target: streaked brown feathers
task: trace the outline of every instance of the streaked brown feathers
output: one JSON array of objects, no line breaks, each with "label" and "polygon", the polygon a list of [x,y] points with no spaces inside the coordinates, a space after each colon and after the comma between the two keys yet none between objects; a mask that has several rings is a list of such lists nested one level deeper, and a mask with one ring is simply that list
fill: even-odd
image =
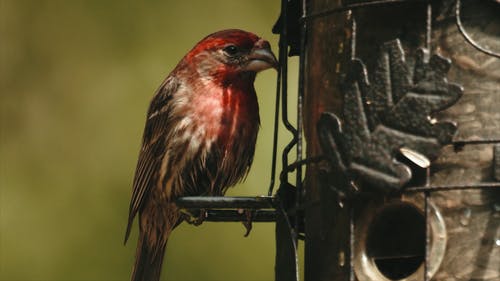
[{"label": "streaked brown feathers", "polygon": [[[136,253],[136,260],[132,276],[132,281],[155,281],[159,280],[164,253],[170,233],[183,219],[175,204],[175,199],[181,196],[208,195],[222,196],[229,187],[242,180],[248,172],[253,159],[257,134],[260,126],[257,99],[253,85],[256,73],[267,68],[276,67],[277,62],[269,47],[269,43],[253,34],[239,30],[225,30],[208,36],[197,44],[180,62],[158,89],[149,106],[142,144],[134,178],[125,242],[129,237],[134,218],[139,214],[139,238]],[[228,44],[237,49],[237,53],[229,53],[225,51]]]}]

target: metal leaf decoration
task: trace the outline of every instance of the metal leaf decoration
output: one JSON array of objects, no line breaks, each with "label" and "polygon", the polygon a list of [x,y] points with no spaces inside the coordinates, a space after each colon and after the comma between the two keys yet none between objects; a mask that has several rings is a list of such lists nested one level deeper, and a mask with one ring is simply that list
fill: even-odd
[{"label": "metal leaf decoration", "polygon": [[460,86],[448,82],[446,76],[451,64],[449,60],[437,55],[430,56],[424,48],[417,51],[413,71],[406,62],[404,52],[398,39],[385,43],[382,48],[370,82],[366,68],[361,60],[357,59],[352,60],[348,72],[342,86],[344,101],[342,120],[333,113],[324,112],[318,123],[318,133],[321,146],[332,168],[342,172],[346,181],[359,180],[366,185],[380,188],[387,191],[401,189],[412,177],[412,172],[409,166],[397,160],[403,157],[421,167],[429,166],[429,160],[437,157],[442,146],[451,142],[452,138],[456,131],[456,125],[451,122],[439,122],[432,118],[432,114],[453,105],[463,94]]}]

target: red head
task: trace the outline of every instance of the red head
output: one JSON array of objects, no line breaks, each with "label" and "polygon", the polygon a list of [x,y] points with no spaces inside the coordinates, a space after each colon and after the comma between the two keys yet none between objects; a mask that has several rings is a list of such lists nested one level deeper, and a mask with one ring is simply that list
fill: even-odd
[{"label": "red head", "polygon": [[238,77],[251,77],[253,82],[256,73],[269,68],[277,68],[278,63],[274,55],[271,50],[269,42],[260,38],[254,34],[241,30],[231,29],[217,32],[210,35],[201,40],[184,58],[184,62],[191,66],[194,66],[201,77],[224,83],[231,81]]}]

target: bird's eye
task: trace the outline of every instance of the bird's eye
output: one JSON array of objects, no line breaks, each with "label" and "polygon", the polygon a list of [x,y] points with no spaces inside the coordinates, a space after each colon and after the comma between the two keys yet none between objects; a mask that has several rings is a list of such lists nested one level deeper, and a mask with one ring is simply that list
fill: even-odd
[{"label": "bird's eye", "polygon": [[237,54],[239,50],[237,49],[239,48],[234,45],[229,45],[225,47],[224,46],[223,52],[224,50],[224,53],[230,56],[233,56]]}]

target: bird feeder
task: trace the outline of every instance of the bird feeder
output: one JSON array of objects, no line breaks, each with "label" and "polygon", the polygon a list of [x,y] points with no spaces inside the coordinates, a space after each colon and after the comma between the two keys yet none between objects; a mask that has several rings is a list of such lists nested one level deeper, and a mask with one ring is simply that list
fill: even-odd
[{"label": "bird feeder", "polygon": [[[423,280],[500,280],[500,16],[499,1],[445,0],[437,1],[415,0],[282,0],[281,15],[273,31],[280,35],[279,61],[281,66],[277,83],[275,131],[280,120],[293,137],[281,153],[282,167],[279,184],[273,182],[278,153],[275,134],[271,182],[268,194],[261,197],[187,197],[178,199],[177,204],[195,217],[204,212],[205,221],[247,221],[249,217],[238,209],[251,210],[253,222],[276,222],[276,281],[300,280],[297,246],[302,239],[305,243],[304,280],[354,281]],[[298,120],[288,121],[288,56],[299,56]]]}]

